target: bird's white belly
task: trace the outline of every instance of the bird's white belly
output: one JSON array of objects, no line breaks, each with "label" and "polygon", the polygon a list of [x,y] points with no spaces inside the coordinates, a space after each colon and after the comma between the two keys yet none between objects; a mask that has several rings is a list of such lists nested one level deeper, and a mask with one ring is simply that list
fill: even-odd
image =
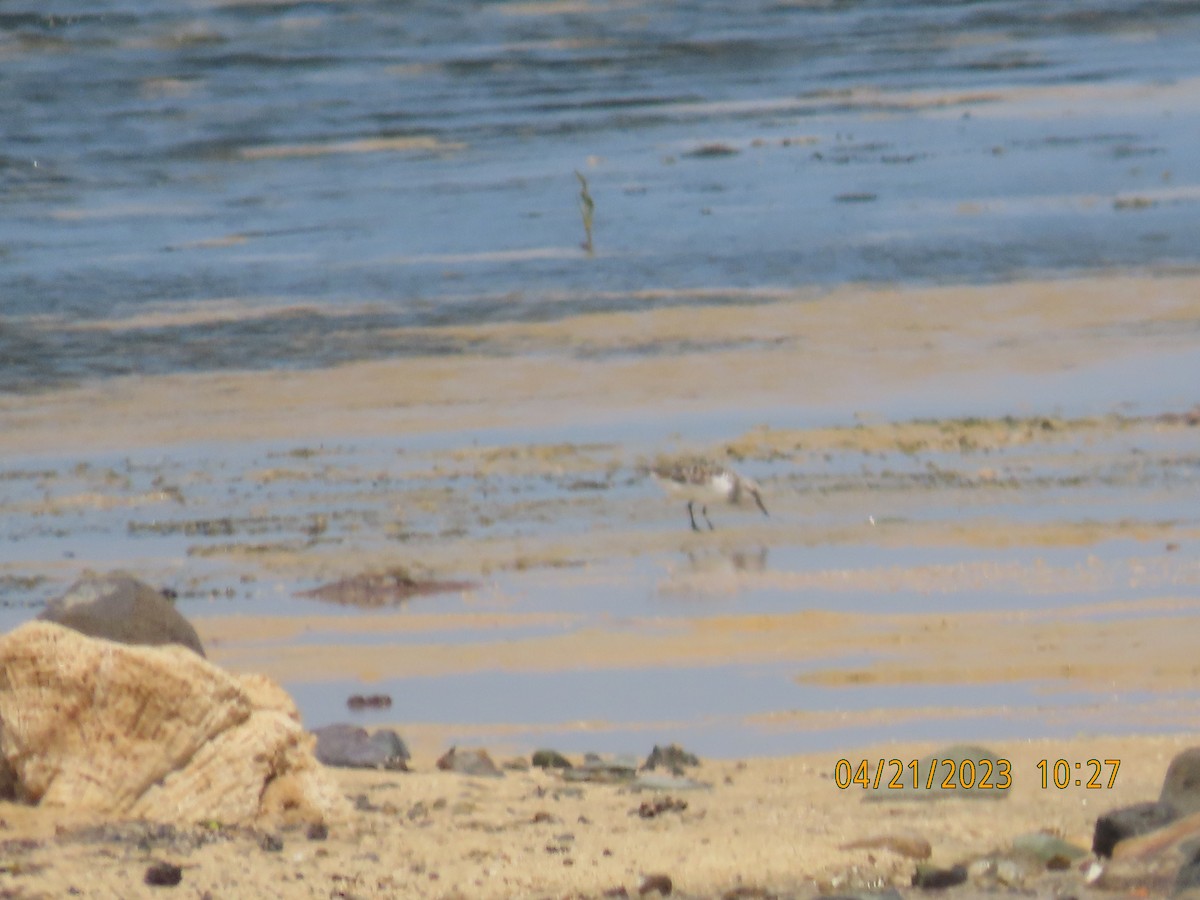
[{"label": "bird's white belly", "polygon": [[713,480],[700,483],[682,482],[667,478],[657,477],[658,483],[671,494],[686,500],[704,504],[727,501],[732,491],[732,485],[727,479],[719,477]]}]

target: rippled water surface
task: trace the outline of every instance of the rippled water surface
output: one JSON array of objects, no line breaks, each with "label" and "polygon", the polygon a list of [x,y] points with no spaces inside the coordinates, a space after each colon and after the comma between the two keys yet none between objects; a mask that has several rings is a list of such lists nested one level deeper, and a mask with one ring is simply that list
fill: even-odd
[{"label": "rippled water surface", "polygon": [[[687,2],[280,2],[114,0],[94,3],[9,3],[0,12],[0,390],[34,390],[82,378],[124,373],[320,365],[347,359],[462,352],[470,347],[420,330],[438,324],[550,318],[586,311],[696,302],[750,302],[744,289],[890,280],[989,280],[1117,265],[1194,265],[1200,159],[1195,152],[1200,4],[1183,2]],[[584,252],[577,169],[595,202],[594,256]]]}]

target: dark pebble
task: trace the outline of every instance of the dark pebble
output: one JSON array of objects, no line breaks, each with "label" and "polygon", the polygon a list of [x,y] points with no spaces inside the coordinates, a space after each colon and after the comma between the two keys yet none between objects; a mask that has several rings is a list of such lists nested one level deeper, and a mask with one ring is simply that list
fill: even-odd
[{"label": "dark pebble", "polygon": [[546,769],[547,768],[571,768],[572,764],[566,757],[557,751],[550,749],[542,749],[534,752],[531,758],[531,764],[535,767]]},{"label": "dark pebble", "polygon": [[328,837],[329,831],[327,825],[323,823],[314,823],[308,827],[306,835],[307,839],[311,841],[325,841]]},{"label": "dark pebble", "polygon": [[669,795],[642,802],[636,811],[639,816],[644,819],[654,818],[664,813],[671,812],[684,812],[688,807],[687,801],[673,798]]},{"label": "dark pebble", "polygon": [[179,885],[182,879],[182,870],[180,866],[164,862],[158,862],[148,867],[144,876],[145,884],[153,886],[167,886],[171,887]]},{"label": "dark pebble", "polygon": [[673,883],[670,877],[664,874],[656,873],[645,876],[638,890],[639,896],[644,896],[648,894],[656,892],[665,897],[670,895],[673,890]]},{"label": "dark pebble", "polygon": [[375,709],[389,709],[392,705],[392,699],[389,695],[383,694],[378,694],[364,695],[356,694],[350,696],[347,700],[347,706],[352,710]]},{"label": "dark pebble", "polygon": [[266,852],[279,852],[283,850],[284,844],[282,839],[279,835],[267,833],[262,835],[259,840],[259,845],[262,850]]},{"label": "dark pebble", "polygon": [[1092,850],[1097,856],[1110,857],[1116,844],[1125,839],[1149,832],[1168,824],[1178,817],[1178,813],[1171,804],[1158,801],[1140,803],[1118,809],[1105,814],[1097,819],[1093,835]]},{"label": "dark pebble", "polygon": [[422,801],[418,801],[407,811],[406,816],[409,821],[428,818],[430,813],[426,804]]},{"label": "dark pebble", "polygon": [[957,865],[948,869],[944,869],[919,864],[912,877],[912,886],[927,890],[944,889],[956,886],[966,882],[968,875],[967,868],[962,865]]},{"label": "dark pebble", "polygon": [[707,143],[683,154],[686,156],[696,158],[714,158],[732,156],[738,154],[738,150],[730,145],[722,143]]}]

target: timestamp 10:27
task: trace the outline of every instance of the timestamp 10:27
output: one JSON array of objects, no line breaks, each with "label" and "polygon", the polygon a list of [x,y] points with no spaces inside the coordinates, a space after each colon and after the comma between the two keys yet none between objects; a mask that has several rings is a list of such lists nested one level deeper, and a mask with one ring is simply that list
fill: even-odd
[{"label": "timestamp 10:27", "polygon": [[[1040,774],[1040,785],[1042,789],[1053,789],[1063,790],[1073,785],[1090,789],[1112,789],[1115,784],[1120,764],[1120,759],[1088,759],[1081,762],[1061,758],[1056,760],[1042,759],[1036,764]],[[1106,769],[1112,769],[1106,780],[1102,777]]]}]

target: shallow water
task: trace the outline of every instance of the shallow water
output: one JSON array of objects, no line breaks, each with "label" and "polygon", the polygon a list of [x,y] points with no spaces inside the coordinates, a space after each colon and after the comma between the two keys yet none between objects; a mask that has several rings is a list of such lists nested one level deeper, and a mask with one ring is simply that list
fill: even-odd
[{"label": "shallow water", "polygon": [[[704,756],[727,758],[801,753],[892,741],[968,740],[1011,740],[1030,736],[1067,737],[1101,719],[1105,734],[1123,733],[1134,726],[1097,715],[1097,707],[1148,704],[1162,699],[1146,692],[1050,691],[1045,683],[1021,682],[998,685],[905,685],[831,689],[797,684],[789,678],[791,667],[722,667],[586,671],[555,674],[487,673],[382,681],[369,687],[394,698],[391,709],[374,713],[332,713],[362,687],[352,681],[290,684],[289,690],[302,708],[331,710],[331,721],[352,720],[365,727],[400,722],[438,725],[449,743],[528,746],[552,745],[566,752],[631,752],[658,743],[682,742]],[[882,709],[905,710],[916,707],[926,714],[862,724],[857,715]],[[806,716],[825,713],[846,717],[846,724],[814,726]],[[1179,709],[1194,708],[1200,696],[1192,693],[1173,697]],[[1168,731],[1191,728],[1184,715],[1178,714]],[[787,711],[799,713],[797,722],[788,722]]]},{"label": "shallow water", "polygon": [[[668,660],[555,662],[538,658],[540,642],[571,635],[668,635],[728,617],[788,616],[809,610],[870,617],[980,613],[1062,615],[1064,623],[1116,623],[1151,615],[1191,622],[1200,599],[1200,568],[1193,554],[1195,529],[1194,486],[1200,474],[1191,428],[1164,429],[1149,421],[1101,430],[1082,429],[982,453],[842,451],[747,459],[741,468],[762,481],[773,514],[769,522],[722,507],[714,535],[690,536],[684,510],[636,470],[654,444],[569,444],[570,433],[549,429],[532,436],[559,450],[543,458],[528,444],[505,445],[452,433],[405,442],[348,440],[327,446],[265,442],[32,458],[0,464],[0,628],[9,629],[30,617],[83,568],[119,565],[180,592],[179,607],[208,636],[212,658],[233,668],[278,671],[310,727],[340,720],[430,727],[453,741],[519,745],[553,742],[564,749],[627,749],[677,739],[710,756],[795,752],[887,739],[988,738],[1120,730],[1150,707],[1126,688],[1085,689],[1070,679],[896,684],[804,681],[806,673],[870,670],[872,656],[784,661]],[[440,577],[470,577],[478,586],[373,609],[345,607],[302,596],[300,591],[356,570],[431,562],[440,551]],[[432,646],[460,668],[395,676],[356,657],[378,649],[397,661]],[[1189,727],[1196,700],[1188,691],[1166,690],[1153,697],[1164,709],[1146,726],[1168,731]],[[345,701],[354,693],[388,693],[395,702],[386,711],[350,712]],[[1040,542],[1020,529],[1083,527],[1084,541]],[[288,654],[316,647],[331,655],[301,675],[287,665]],[[493,665],[494,649],[517,641],[532,648],[522,665]],[[566,548],[527,568],[518,560],[558,541]],[[953,539],[959,528],[979,528],[983,543]],[[978,477],[981,465],[1001,474],[999,483]]]},{"label": "shallow water", "polygon": [[[544,672],[533,649],[529,668],[469,664],[474,647],[485,653],[494,644],[591,631],[626,631],[630,636],[688,627],[715,617],[789,615],[805,610],[881,615],[999,611],[1045,615],[1061,609],[1069,621],[1120,621],[1150,614],[1172,616],[1191,622],[1200,599],[1200,571],[1147,557],[1144,544],[1115,542],[1085,549],[984,551],[886,551],[876,547],[798,548],[762,556],[768,572],[863,572],[895,566],[894,582],[901,584],[912,566],[934,565],[980,572],[938,589],[782,589],[761,586],[750,570],[722,588],[719,575],[673,587],[674,574],[696,564],[692,554],[642,560],[635,566],[592,567],[578,578],[535,574],[498,576],[481,592],[414,603],[411,608],[448,615],[500,608],[510,616],[550,611],[572,617],[567,622],[398,635],[392,632],[317,633],[286,642],[357,647],[379,644],[403,656],[407,647],[431,644],[460,652],[469,671],[401,677],[292,678],[284,681],[312,727],[347,719],[363,725],[401,724],[435,729],[446,742],[523,748],[548,744],[570,752],[629,750],[679,740],[703,755],[725,757],[803,752],[895,740],[1006,740],[1033,735],[1064,737],[1088,730],[1105,733],[1190,730],[1199,696],[1189,691],[1144,692],[1119,685],[1084,688],[1067,679],[845,684],[806,683],[802,676],[836,669],[868,671],[874,656],[684,665],[650,656],[635,666],[581,664]],[[384,693],[394,704],[382,711],[347,711],[346,698],[356,693]],[[264,643],[235,650],[270,660],[273,646]],[[1179,607],[1150,610],[1142,604],[1166,595]],[[1043,587],[1029,587],[1030,568],[1037,570]]]},{"label": "shallow water", "polygon": [[[440,3],[109,0],[80,13],[74,4],[30,4],[0,11],[0,123],[0,390],[36,390],[87,377],[240,367],[319,366],[352,359],[507,350],[421,334],[433,325],[555,318],[590,311],[673,304],[756,303],[755,289],[873,281],[972,281],[1120,266],[1193,266],[1200,162],[1196,155],[1199,3],[1116,1],[1050,6],[1017,0],[947,3]],[[595,204],[595,256],[585,254],[575,169],[585,173]]]}]

